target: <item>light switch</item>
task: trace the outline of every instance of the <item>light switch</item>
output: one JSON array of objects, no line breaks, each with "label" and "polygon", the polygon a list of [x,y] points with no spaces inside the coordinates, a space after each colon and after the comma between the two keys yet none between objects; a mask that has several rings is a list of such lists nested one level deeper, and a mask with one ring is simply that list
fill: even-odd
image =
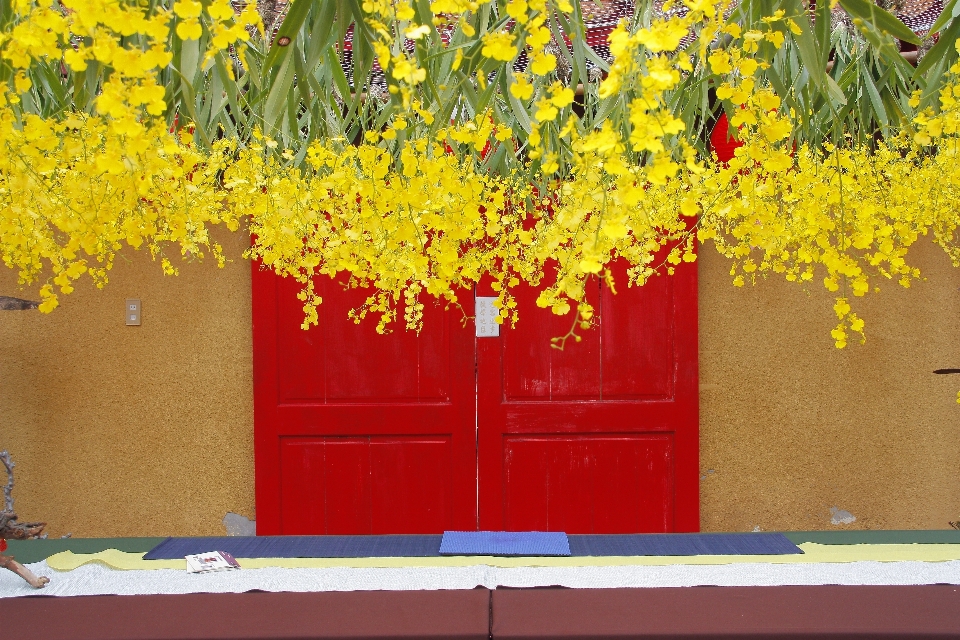
[{"label": "light switch", "polygon": [[495,321],[499,314],[499,310],[493,304],[497,297],[477,296],[475,302],[475,315],[476,337],[499,337],[500,324]]},{"label": "light switch", "polygon": [[142,308],[140,299],[127,299],[125,305],[125,309],[126,325],[131,326],[137,326],[141,325],[141,314]]}]

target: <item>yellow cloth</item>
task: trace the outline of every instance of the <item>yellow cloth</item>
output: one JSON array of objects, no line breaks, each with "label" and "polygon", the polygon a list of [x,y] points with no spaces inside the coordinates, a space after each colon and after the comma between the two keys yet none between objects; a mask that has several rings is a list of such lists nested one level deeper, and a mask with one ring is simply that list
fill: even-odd
[{"label": "yellow cloth", "polygon": [[[772,564],[797,563],[876,561],[884,562],[907,561],[939,562],[960,559],[960,544],[884,544],[824,545],[813,543],[798,544],[805,554],[777,555],[632,556],[532,557],[458,556],[425,557],[323,558],[236,558],[242,568],[252,569],[269,567],[300,568],[352,567],[359,568],[448,567],[483,565],[502,567],[563,567],[645,565],[652,566],[675,565],[704,565],[746,563],[768,563]],[[163,569],[186,569],[185,560],[142,560],[142,553],[129,553],[112,549],[92,554],[75,554],[68,550],[47,558],[47,564],[57,571],[69,571],[91,562],[100,562],[114,569],[124,570]]]}]

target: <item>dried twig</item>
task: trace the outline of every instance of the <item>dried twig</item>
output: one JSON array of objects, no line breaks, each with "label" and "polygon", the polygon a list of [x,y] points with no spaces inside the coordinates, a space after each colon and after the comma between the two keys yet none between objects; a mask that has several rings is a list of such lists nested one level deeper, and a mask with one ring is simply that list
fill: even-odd
[{"label": "dried twig", "polygon": [[40,302],[31,301],[7,296],[0,296],[0,310],[21,310],[38,309]]},{"label": "dried twig", "polygon": [[14,484],[13,469],[15,465],[8,451],[1,451],[0,460],[5,468],[8,476],[7,482],[4,488],[4,508],[0,513],[0,538],[21,540],[41,537],[42,532],[46,524],[41,522],[29,523],[20,523],[14,511],[14,503],[12,495]]},{"label": "dried twig", "polygon": [[[4,490],[4,509],[0,513],[0,540],[7,539],[26,539],[39,537],[46,523],[19,523],[13,509],[14,504],[12,494],[14,483],[13,472],[14,464],[8,451],[1,451],[0,459],[6,470],[8,478]],[[49,578],[37,576],[11,556],[0,555],[0,568],[5,568],[20,576],[35,588],[42,588],[49,582]],[[7,547],[5,542],[0,545],[0,552]]]},{"label": "dried twig", "polygon": [[7,482],[4,488],[4,508],[0,513],[0,538],[21,540],[41,537],[42,532],[46,524],[41,522],[29,523],[20,523],[14,511],[14,503],[12,495],[14,483],[13,469],[15,465],[8,451],[1,451],[0,460],[5,468],[8,476]]},{"label": "dried twig", "polygon": [[13,467],[15,466],[8,451],[2,451],[0,454],[0,462],[2,462],[6,470],[8,478],[4,491],[4,512],[13,512],[13,501],[12,492],[14,484]]}]

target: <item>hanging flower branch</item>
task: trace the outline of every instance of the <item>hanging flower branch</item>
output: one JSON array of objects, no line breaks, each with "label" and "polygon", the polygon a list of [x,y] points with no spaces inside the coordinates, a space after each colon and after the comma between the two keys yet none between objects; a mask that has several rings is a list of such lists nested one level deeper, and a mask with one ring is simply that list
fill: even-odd
[{"label": "hanging flower branch", "polygon": [[[235,9],[226,1],[15,0],[4,5],[0,49],[0,255],[25,283],[41,280],[42,311],[51,311],[84,273],[102,287],[122,246],[148,247],[166,273],[176,273],[175,256],[224,258],[209,234],[210,225],[246,226],[256,237],[248,256],[303,284],[304,328],[317,321],[313,276],[346,272],[354,286],[372,286],[373,294],[354,316],[377,315],[379,332],[395,320],[417,329],[429,297],[456,302],[456,291],[492,274],[502,321],[517,321],[511,289],[523,282],[541,285],[540,305],[562,315],[575,307],[585,322],[593,312],[582,300],[586,279],[609,276],[609,261],[626,259],[632,285],[696,258],[696,243],[711,243],[732,261],[731,275],[737,287],[771,273],[836,293],[836,347],[865,332],[852,303],[889,278],[907,286],[921,274],[906,261],[908,248],[922,235],[932,234],[958,265],[956,200],[960,177],[956,159],[960,81],[956,46],[960,31],[951,2],[919,36],[890,12],[863,0],[841,0],[838,6],[782,0],[767,3],[700,0],[602,4],[569,0],[367,0],[362,3],[293,1],[275,33],[265,33],[254,2]],[[706,142],[719,116],[738,148],[731,157],[717,158]],[[900,53],[898,42],[917,43],[926,54],[915,69]]]}]

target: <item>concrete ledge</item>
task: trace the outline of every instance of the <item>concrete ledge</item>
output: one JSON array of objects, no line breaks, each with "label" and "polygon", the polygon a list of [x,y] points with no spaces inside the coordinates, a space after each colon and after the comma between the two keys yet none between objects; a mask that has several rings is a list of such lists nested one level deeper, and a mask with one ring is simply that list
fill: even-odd
[{"label": "concrete ledge", "polygon": [[559,639],[566,640],[678,639],[753,638],[759,639],[840,638],[931,639],[960,638],[960,587],[947,585],[922,586],[835,586],[703,587],[643,589],[499,589],[493,592],[492,639],[507,640]]},{"label": "concrete ledge", "polygon": [[649,589],[513,589],[450,591],[202,594],[182,595],[6,598],[0,601],[0,618],[5,638],[32,637],[47,640],[137,640],[398,639],[429,638],[514,640],[653,639],[763,638],[936,639],[960,638],[960,586],[915,586],[700,587]]},{"label": "concrete ledge", "polygon": [[483,589],[465,591],[334,592],[314,593],[265,593],[127,596],[33,597],[0,599],[0,627],[4,638],[41,638],[45,640],[173,640],[200,639],[222,640],[351,639],[429,639],[486,640],[489,636],[490,591]]}]

